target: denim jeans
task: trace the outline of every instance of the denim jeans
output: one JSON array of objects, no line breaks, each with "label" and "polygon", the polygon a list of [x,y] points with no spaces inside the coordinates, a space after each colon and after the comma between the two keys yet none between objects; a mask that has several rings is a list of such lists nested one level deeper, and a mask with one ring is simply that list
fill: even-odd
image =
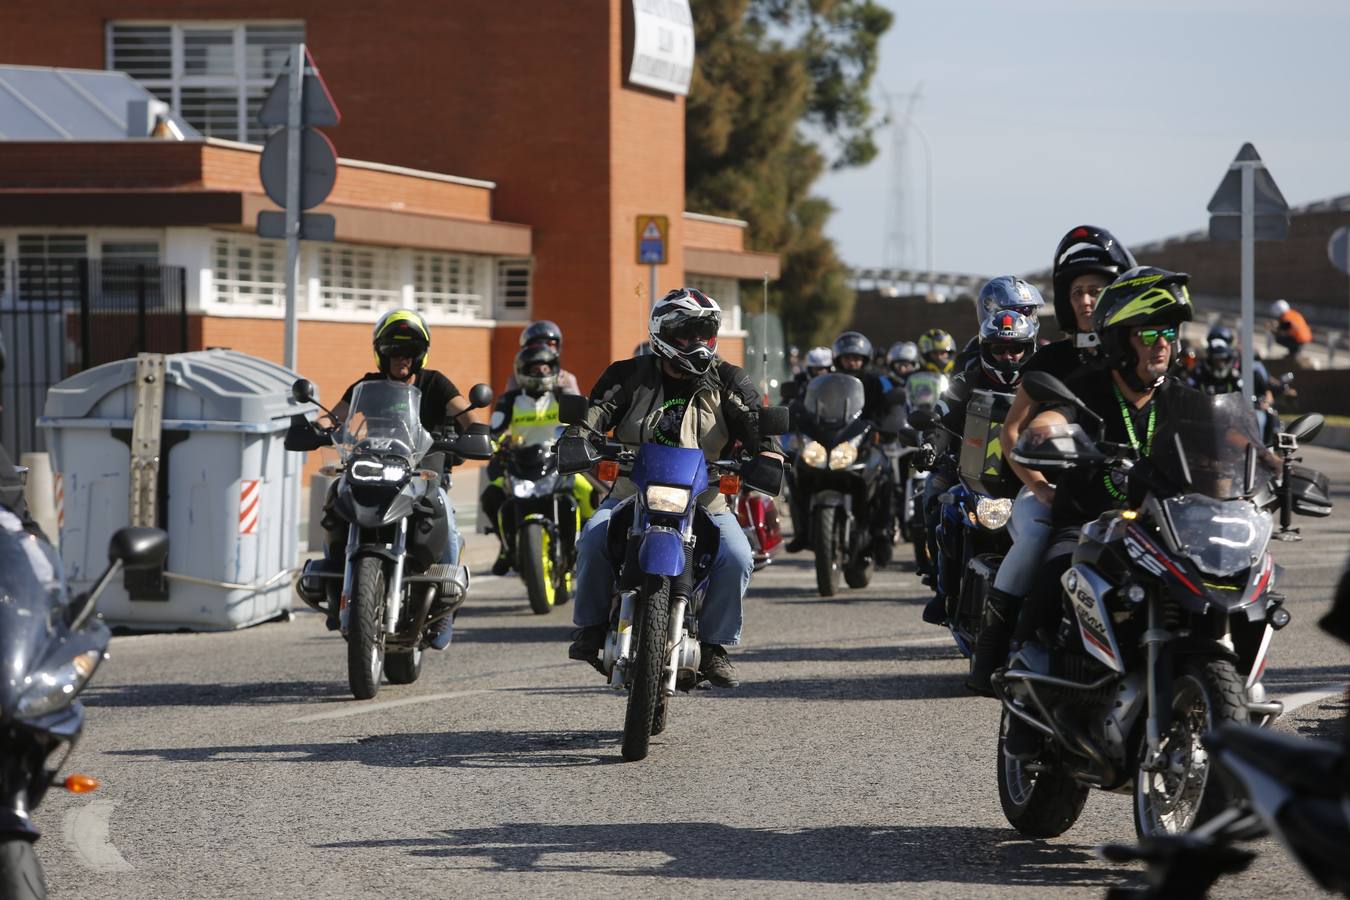
[{"label": "denim jeans", "polygon": [[1042,563],[1052,532],[1050,511],[1027,487],[1023,487],[1015,500],[1008,526],[1014,543],[1000,565],[994,581],[994,588],[1014,596],[1024,597],[1031,589],[1038,568]]},{"label": "denim jeans", "polygon": [[[699,637],[701,641],[724,646],[733,646],[739,643],[743,617],[742,604],[753,570],[752,550],[734,514],[727,512],[710,515],[720,532],[719,551],[713,565],[708,587],[699,612]],[[608,523],[619,501],[612,498],[605,500],[587,523],[579,540],[573,624],[583,627],[609,623],[617,564],[609,554],[607,534]]]}]

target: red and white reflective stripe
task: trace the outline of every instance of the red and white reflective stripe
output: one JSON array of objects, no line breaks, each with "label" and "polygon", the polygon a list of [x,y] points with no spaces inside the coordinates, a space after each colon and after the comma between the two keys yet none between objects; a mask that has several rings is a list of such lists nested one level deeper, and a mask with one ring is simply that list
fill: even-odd
[{"label": "red and white reflective stripe", "polygon": [[261,480],[242,480],[240,494],[239,534],[256,534],[260,515],[261,499]]},{"label": "red and white reflective stripe", "polygon": [[64,523],[64,493],[63,476],[59,473],[55,473],[53,480],[53,497],[56,521],[58,533],[63,527]]}]

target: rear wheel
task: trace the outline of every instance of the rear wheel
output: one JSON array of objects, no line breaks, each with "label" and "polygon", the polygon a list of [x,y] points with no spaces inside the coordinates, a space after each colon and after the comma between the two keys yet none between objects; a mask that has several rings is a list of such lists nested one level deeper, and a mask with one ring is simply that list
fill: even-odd
[{"label": "rear wheel", "polygon": [[661,677],[666,657],[669,617],[669,578],[649,578],[644,585],[641,600],[641,618],[637,630],[637,645],[633,660],[621,753],[626,761],[636,761],[646,758],[659,704],[662,698]]},{"label": "rear wheel", "polygon": [[[1227,723],[1245,723],[1249,720],[1244,681],[1230,661],[1217,659],[1186,661],[1174,678],[1171,725],[1161,739],[1159,766],[1147,771],[1141,767],[1136,776],[1134,792],[1134,822],[1139,839],[1186,832],[1224,809],[1233,800],[1230,792],[1215,773],[1209,757],[1200,740],[1205,733]],[[1146,738],[1142,739],[1138,758],[1144,760],[1148,751]]]},{"label": "rear wheel", "polygon": [[384,665],[384,672],[391,684],[410,684],[416,682],[421,673],[424,657],[422,649],[418,647],[410,650],[392,651],[386,654]]},{"label": "rear wheel", "polygon": [[348,670],[350,687],[355,699],[371,699],[378,693],[385,655],[383,625],[385,602],[385,577],[382,560],[376,557],[360,557],[353,566],[348,625]]},{"label": "rear wheel", "polygon": [[547,614],[556,602],[558,574],[554,561],[553,539],[546,526],[538,520],[524,523],[517,537],[517,568],[526,586],[531,609],[537,614]]},{"label": "rear wheel", "polygon": [[834,596],[837,591],[840,578],[843,549],[836,531],[836,514],[841,511],[834,507],[823,506],[816,509],[813,513],[811,537],[813,544],[818,591],[821,596],[828,597]]},{"label": "rear wheel", "polygon": [[1047,768],[1036,771],[1031,763],[1008,756],[1004,749],[1005,738],[1013,714],[1003,708],[997,756],[998,761],[997,782],[1001,805],[1008,822],[1021,834],[1035,838],[1050,838],[1062,834],[1072,827],[1081,814],[1090,789],[1053,768],[1053,764],[1034,763]]},{"label": "rear wheel", "polygon": [[0,897],[22,900],[42,900],[48,896],[43,871],[30,841],[22,838],[11,838],[0,842]]}]

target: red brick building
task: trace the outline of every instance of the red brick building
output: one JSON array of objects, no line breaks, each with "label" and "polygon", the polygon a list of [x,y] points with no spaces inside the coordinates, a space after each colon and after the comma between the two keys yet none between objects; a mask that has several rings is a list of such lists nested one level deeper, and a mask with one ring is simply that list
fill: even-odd
[{"label": "red brick building", "polygon": [[633,0],[522,0],[507,4],[468,0],[365,0],[359,3],[305,0],[69,0],[57,11],[36,3],[0,7],[0,64],[121,70],[166,102],[207,140],[0,141],[0,263],[60,252],[130,255],[186,268],[191,347],[225,346],[281,360],[284,245],[253,234],[257,211],[272,208],[258,181],[256,109],[295,39],[308,44],[344,117],[329,133],[343,158],[335,189],[318,211],[336,215],[337,242],[305,244],[300,291],[299,366],[330,399],[370,364],[369,327],[384,309],[410,305],[424,311],[434,326],[433,363],[463,386],[484,379],[499,388],[509,371],[520,329],[528,319],[553,318],[566,334],[564,363],[588,386],[605,366],[644,339],[648,272],[636,262],[636,219],[643,214],[667,215],[670,225],[668,264],[660,268],[658,292],[685,282],[705,287],[729,308],[724,355],[738,362],[742,351],[737,279],[778,275],[777,257],[744,250],[744,223],[684,211],[684,98],[628,82],[635,28]]}]

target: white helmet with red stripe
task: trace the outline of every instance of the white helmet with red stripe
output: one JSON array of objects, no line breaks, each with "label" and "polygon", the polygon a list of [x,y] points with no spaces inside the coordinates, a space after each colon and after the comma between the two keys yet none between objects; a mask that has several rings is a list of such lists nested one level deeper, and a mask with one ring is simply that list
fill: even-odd
[{"label": "white helmet with red stripe", "polygon": [[714,360],[718,333],[721,320],[721,310],[716,301],[695,288],[680,288],[670,292],[654,305],[649,320],[649,334],[653,352],[696,376],[707,372]]}]

